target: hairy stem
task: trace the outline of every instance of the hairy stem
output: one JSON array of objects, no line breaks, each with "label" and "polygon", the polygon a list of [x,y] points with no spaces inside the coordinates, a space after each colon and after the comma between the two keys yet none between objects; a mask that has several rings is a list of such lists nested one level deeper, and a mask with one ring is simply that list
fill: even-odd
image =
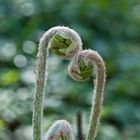
[{"label": "hairy stem", "polygon": [[102,107],[103,97],[103,93],[105,81],[105,68],[104,63],[102,59],[99,55],[99,54],[95,52],[90,54],[89,55],[94,62],[96,67],[95,75],[96,75],[95,85],[94,96],[93,96],[91,112],[90,116],[90,120],[88,132],[86,139],[87,140],[94,140],[96,136],[96,133],[98,128],[100,117],[100,115]]},{"label": "hairy stem", "polygon": [[[44,89],[45,81],[47,81],[47,78],[45,79],[47,72],[46,60],[48,55],[48,49],[49,47],[53,49],[55,53],[66,59],[70,59],[72,57],[80,50],[82,45],[81,40],[78,34],[74,31],[73,30],[66,27],[61,27],[57,26],[53,28],[52,28],[45,33],[40,40],[39,46],[39,50],[37,55],[36,72],[36,79],[35,92],[33,104],[33,140],[42,140],[42,128],[41,124],[43,113],[43,103]],[[66,49],[64,52],[64,53],[60,51],[62,49]],[[50,44],[50,42],[52,38],[54,39]],[[56,37],[54,38],[53,37]]]},{"label": "hairy stem", "polygon": [[96,77],[95,84],[94,96],[93,96],[91,112],[90,117],[90,121],[87,135],[86,140],[94,140],[97,130],[99,123],[100,118],[100,114],[102,107],[103,97],[103,93],[105,81],[105,66],[103,61],[100,55],[96,52],[92,50],[82,50],[84,51],[80,51],[77,55],[75,55],[70,63],[68,70],[69,70],[69,74],[73,79],[78,81],[82,81],[87,80],[93,73]]},{"label": "hairy stem", "polygon": [[42,105],[43,101],[44,87],[46,71],[47,67],[46,69],[46,64],[47,50],[48,44],[50,40],[55,33],[57,31],[53,30],[50,32],[48,32],[41,38],[39,46],[39,50],[37,55],[36,72],[36,79],[35,92],[33,104],[33,140],[41,140],[42,138],[41,139],[42,133],[42,128],[41,124],[43,113],[43,103]]}]

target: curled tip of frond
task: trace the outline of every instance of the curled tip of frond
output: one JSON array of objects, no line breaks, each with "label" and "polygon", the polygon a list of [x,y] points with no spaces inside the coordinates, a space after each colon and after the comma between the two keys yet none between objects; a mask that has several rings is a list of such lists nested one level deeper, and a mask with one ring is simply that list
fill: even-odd
[{"label": "curled tip of frond", "polygon": [[54,27],[48,30],[42,37],[40,41],[40,46],[44,46],[46,47],[48,46],[53,52],[61,57],[66,59],[70,59],[82,49],[82,42],[80,36],[73,30],[67,27],[61,26],[57,26],[55,27]]},{"label": "curled tip of frond", "polygon": [[71,61],[68,69],[69,73],[69,74],[74,80],[81,81],[89,79],[94,73],[96,75],[98,65],[97,67],[97,65],[101,63],[102,64],[104,65],[103,61],[100,55],[95,51],[88,49],[90,50],[85,50],[81,51],[76,55],[75,55]]},{"label": "curled tip of frond", "polygon": [[93,73],[93,71],[94,69],[92,60],[91,60],[87,57],[89,53],[89,51],[88,53],[85,49],[84,51],[80,51],[72,60],[70,63],[69,68],[68,66],[69,75],[75,80],[80,81],[87,80]]},{"label": "curled tip of frond", "polygon": [[65,120],[59,120],[55,122],[49,129],[45,135],[45,136],[44,140],[73,140],[74,138],[73,139],[73,134],[71,126],[69,122]]}]

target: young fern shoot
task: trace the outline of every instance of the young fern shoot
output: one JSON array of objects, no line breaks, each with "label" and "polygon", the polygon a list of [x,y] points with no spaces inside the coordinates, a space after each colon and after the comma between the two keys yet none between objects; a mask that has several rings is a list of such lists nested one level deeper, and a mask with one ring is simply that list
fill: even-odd
[{"label": "young fern shoot", "polygon": [[50,127],[45,135],[43,140],[74,140],[74,137],[73,132],[71,126],[69,122],[65,120],[56,120],[58,121],[54,122],[54,124]]},{"label": "young fern shoot", "polygon": [[82,49],[82,43],[80,38],[78,34],[73,30],[66,27],[61,26],[57,26],[53,28],[52,28],[46,32],[45,33],[40,40],[39,46],[39,50],[37,56],[36,73],[36,77],[35,94],[33,103],[33,140],[73,140],[73,135],[72,131],[71,126],[66,120],[61,120],[57,121],[51,126],[43,139],[42,134],[42,123],[43,109],[43,105],[44,89],[45,81],[47,81],[47,72],[48,66],[47,68],[46,60],[50,50],[61,57],[65,59],[67,59],[71,60],[68,70],[69,70],[69,75],[75,80],[80,81],[87,80],[90,76],[94,75],[96,76],[95,85],[94,96],[93,96],[91,112],[90,117],[90,121],[88,131],[86,138],[86,140],[94,140],[96,136],[97,130],[99,123],[100,118],[100,114],[102,107],[103,97],[103,93],[105,81],[105,66],[103,61],[100,55],[96,52],[92,50],[85,50],[81,51]]},{"label": "young fern shoot", "polygon": [[99,123],[100,115],[102,107],[103,97],[103,93],[105,81],[105,66],[103,61],[100,55],[96,52],[92,50],[82,50],[84,51],[80,51],[78,54],[74,56],[70,63],[69,68],[69,73],[70,75],[74,80],[81,81],[88,79],[90,76],[94,74],[96,77],[95,83],[94,96],[93,96],[91,112],[90,117],[90,121],[88,131],[86,138],[86,140],[94,140],[96,136],[97,130]]},{"label": "young fern shoot", "polygon": [[50,48],[54,53],[65,59],[70,59],[79,52],[82,48],[81,46],[82,46],[81,40],[78,34],[73,30],[66,27],[61,26],[57,26],[57,27],[52,28],[46,32],[45,33],[40,40],[38,54],[37,54],[36,73],[36,77],[35,94],[33,104],[33,140],[42,140],[42,125],[43,107],[43,103],[44,89],[45,81],[48,80],[44,78],[47,77],[47,66],[46,61],[48,54]]}]

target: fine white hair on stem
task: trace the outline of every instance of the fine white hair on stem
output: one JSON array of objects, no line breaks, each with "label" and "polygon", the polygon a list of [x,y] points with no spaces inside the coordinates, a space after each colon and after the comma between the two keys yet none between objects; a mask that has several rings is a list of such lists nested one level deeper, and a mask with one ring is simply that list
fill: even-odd
[{"label": "fine white hair on stem", "polygon": [[[54,27],[45,32],[40,40],[39,44],[38,55],[37,53],[36,72],[36,76],[35,93],[33,103],[33,120],[32,118],[33,124],[33,140],[42,140],[42,123],[43,109],[43,105],[44,89],[45,81],[47,81],[47,67],[46,60],[48,55],[49,49],[52,49],[52,51],[61,57],[65,59],[70,59],[79,52],[82,48],[82,43],[80,38],[78,34],[73,30],[67,27],[61,26],[57,26],[55,27]],[[46,76],[46,80],[45,78]]]},{"label": "fine white hair on stem", "polygon": [[90,76],[94,74],[96,77],[95,82],[94,80],[95,85],[94,94],[92,102],[92,106],[90,115],[90,119],[88,131],[87,135],[86,140],[94,140],[94,139],[96,136],[97,131],[99,123],[103,100],[103,95],[105,80],[106,75],[105,72],[105,67],[104,62],[101,56],[96,52],[92,50],[82,50],[84,51],[80,51],[76,56],[74,56],[70,63],[69,68],[69,73],[71,77],[75,80],[80,81],[88,79]]}]

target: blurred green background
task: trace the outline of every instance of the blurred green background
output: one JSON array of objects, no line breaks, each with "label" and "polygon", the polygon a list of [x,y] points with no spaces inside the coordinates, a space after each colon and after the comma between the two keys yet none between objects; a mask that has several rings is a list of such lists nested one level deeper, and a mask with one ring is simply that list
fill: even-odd
[{"label": "blurred green background", "polygon": [[[31,140],[32,134],[32,102],[34,93],[35,79],[34,71],[39,39],[44,32],[53,26],[60,25],[68,26],[78,32],[82,39],[84,49],[90,48],[99,52],[106,63],[107,71],[107,80],[105,88],[104,106],[101,117],[101,123],[96,140],[140,140],[140,57],[140,1],[136,0],[73,0],[1,0],[0,2],[0,140]],[[92,79],[85,82],[75,82],[68,76],[67,67],[69,62],[51,54],[48,59],[49,71],[49,75],[48,84],[46,88],[46,93],[44,101],[44,114],[43,127],[46,132],[48,128],[55,120],[64,118],[70,121],[73,127],[76,138],[77,136],[76,115],[79,110],[82,115],[82,126],[84,137],[86,134],[91,104],[92,92]]]}]

